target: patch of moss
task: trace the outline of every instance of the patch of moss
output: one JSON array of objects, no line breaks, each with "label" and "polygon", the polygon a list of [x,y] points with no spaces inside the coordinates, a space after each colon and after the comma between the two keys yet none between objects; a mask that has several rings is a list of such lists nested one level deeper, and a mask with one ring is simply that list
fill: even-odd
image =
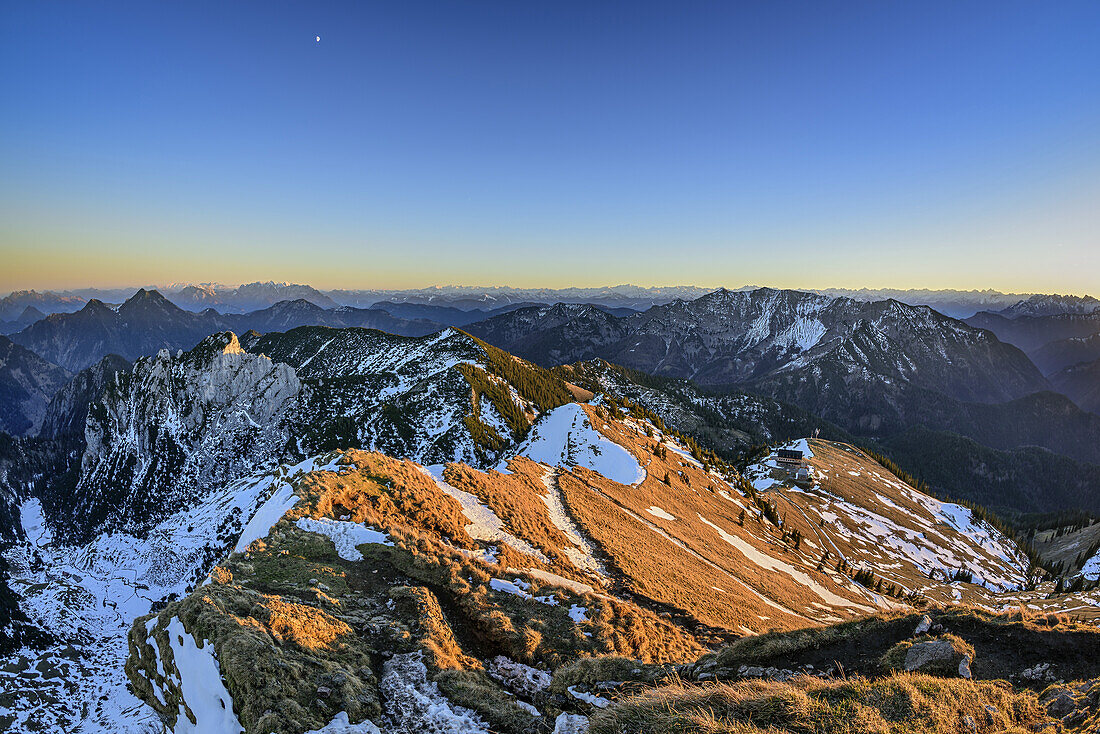
[{"label": "patch of moss", "polygon": [[516,699],[506,692],[482,669],[451,669],[440,671],[434,679],[441,691],[451,702],[475,711],[491,725],[493,731],[507,732],[509,734],[522,734],[531,730],[536,721],[534,716],[516,703]]}]

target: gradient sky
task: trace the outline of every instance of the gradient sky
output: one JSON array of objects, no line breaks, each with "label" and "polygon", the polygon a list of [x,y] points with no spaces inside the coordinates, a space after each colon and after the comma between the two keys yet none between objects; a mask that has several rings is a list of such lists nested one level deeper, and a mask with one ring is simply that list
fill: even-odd
[{"label": "gradient sky", "polygon": [[993,288],[1016,292],[1100,292],[1100,2],[807,2],[621,3],[517,2],[20,2],[2,1],[0,17],[0,290],[199,281],[289,280],[324,287],[408,287],[447,283],[534,286],[693,283],[708,286]]}]

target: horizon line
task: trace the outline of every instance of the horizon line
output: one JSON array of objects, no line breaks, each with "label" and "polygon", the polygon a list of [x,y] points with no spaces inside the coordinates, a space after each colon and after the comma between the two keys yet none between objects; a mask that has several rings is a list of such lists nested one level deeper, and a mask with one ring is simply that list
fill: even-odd
[{"label": "horizon line", "polygon": [[85,291],[125,291],[154,290],[167,293],[177,293],[190,287],[232,290],[251,285],[293,286],[310,288],[323,294],[367,292],[392,293],[421,292],[437,290],[526,292],[535,291],[561,292],[570,290],[585,291],[613,290],[625,288],[635,288],[647,291],[683,289],[696,289],[710,293],[718,290],[741,291],[767,289],[827,294],[831,292],[888,292],[942,294],[982,294],[1028,297],[1038,295],[1065,296],[1083,298],[1092,298],[1088,292],[1002,291],[992,287],[967,289],[949,288],[874,286],[846,287],[839,286],[819,287],[784,287],[756,284],[746,284],[735,287],[721,285],[711,286],[688,283],[661,285],[641,285],[625,283],[591,286],[530,286],[441,284],[407,287],[321,287],[310,284],[288,281],[259,280],[237,283],[193,282],[169,282],[157,284],[104,286],[96,285],[69,287],[39,287],[19,288],[3,292],[2,299],[21,293],[52,294],[63,296]]}]

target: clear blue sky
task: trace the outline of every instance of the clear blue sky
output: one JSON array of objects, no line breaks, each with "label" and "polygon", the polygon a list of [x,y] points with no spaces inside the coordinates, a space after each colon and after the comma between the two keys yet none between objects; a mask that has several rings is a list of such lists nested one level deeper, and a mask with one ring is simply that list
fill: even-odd
[{"label": "clear blue sky", "polygon": [[1100,2],[855,2],[575,3],[511,2],[299,2],[2,2],[0,20],[0,289],[197,281],[291,280],[326,287],[400,287],[448,283],[563,286],[623,283],[724,285],[950,287],[1079,293],[1100,288]]}]

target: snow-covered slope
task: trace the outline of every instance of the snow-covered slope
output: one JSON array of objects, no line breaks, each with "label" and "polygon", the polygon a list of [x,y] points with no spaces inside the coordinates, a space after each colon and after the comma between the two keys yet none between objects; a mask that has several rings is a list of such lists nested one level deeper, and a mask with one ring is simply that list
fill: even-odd
[{"label": "snow-covered slope", "polygon": [[263,537],[288,508],[286,487],[298,476],[328,466],[329,459],[319,457],[231,482],[200,497],[192,506],[167,516],[141,537],[122,532],[107,532],[82,545],[56,540],[37,499],[23,501],[20,510],[24,540],[4,554],[11,569],[10,587],[21,597],[21,608],[37,626],[54,637],[54,642],[42,649],[24,648],[4,657],[0,670],[0,701],[13,696],[15,704],[0,704],[0,720],[8,731],[159,732],[159,719],[126,689],[123,667],[127,653],[126,634],[133,620],[150,612],[157,605],[185,595],[203,580],[214,563],[236,545],[242,534]]},{"label": "snow-covered slope", "polygon": [[[917,579],[947,581],[960,572],[971,574],[975,583],[1000,593],[1025,586],[1029,562],[1014,543],[988,524],[977,519],[969,508],[930,497],[903,482],[862,452],[844,444],[804,440],[784,446],[803,451],[808,465],[815,469],[810,487],[791,486],[773,456],[745,471],[753,485],[776,499],[777,506],[797,508],[798,514],[822,521],[810,530],[820,538],[819,544],[857,565],[871,569],[886,582],[910,585]],[[939,594],[943,591],[934,584],[917,583],[923,594]]]}]

